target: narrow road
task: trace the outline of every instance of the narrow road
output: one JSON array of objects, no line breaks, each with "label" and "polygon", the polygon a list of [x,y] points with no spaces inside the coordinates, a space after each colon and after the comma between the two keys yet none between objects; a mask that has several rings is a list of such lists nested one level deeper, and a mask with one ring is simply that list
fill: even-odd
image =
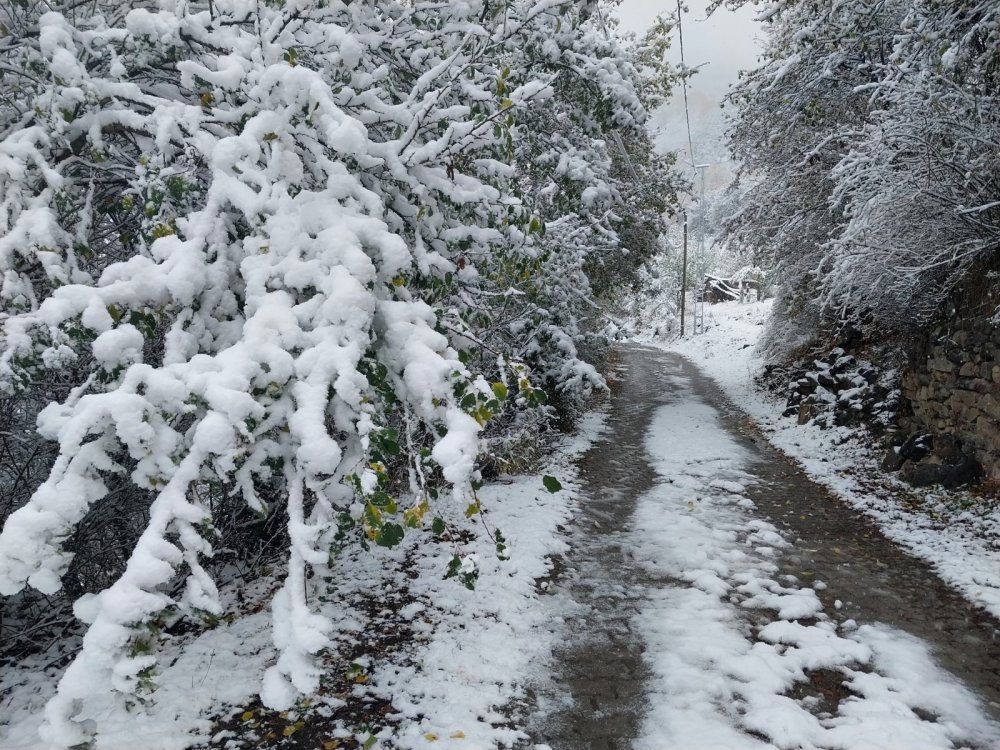
[{"label": "narrow road", "polygon": [[580,462],[583,485],[581,507],[551,603],[554,618],[563,618],[563,643],[554,656],[552,682],[537,687],[537,711],[529,726],[533,743],[557,750],[636,748],[650,750],[734,750],[738,748],[881,748],[885,750],[1000,748],[1000,631],[996,622],[944,586],[927,565],[904,554],[864,519],[837,501],[769,445],[709,380],[678,355],[630,345],[620,349],[605,432]]}]

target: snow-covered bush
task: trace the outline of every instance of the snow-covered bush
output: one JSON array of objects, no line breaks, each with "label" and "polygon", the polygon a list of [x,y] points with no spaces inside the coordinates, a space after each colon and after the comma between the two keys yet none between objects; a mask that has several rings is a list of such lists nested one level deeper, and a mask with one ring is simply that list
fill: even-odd
[{"label": "snow-covered bush", "polygon": [[666,165],[649,158],[635,67],[596,20],[567,0],[441,3],[256,0],[96,2],[21,3],[5,7],[0,58],[6,88],[0,107],[0,381],[7,424],[24,436],[35,419],[41,439],[4,443],[30,475],[4,476],[5,525],[0,536],[0,594],[58,593],[73,565],[111,535],[117,555],[74,607],[89,629],[46,710],[45,739],[63,747],[85,742],[93,732],[90,708],[112,699],[135,704],[155,686],[156,657],[149,636],[167,616],[216,617],[223,613],[210,559],[235,515],[282,520],[286,581],[272,603],[278,662],[266,674],[262,699],[278,709],[317,687],[329,623],[309,608],[307,590],[346,536],[390,547],[425,519],[438,493],[473,500],[483,428],[500,412],[544,405],[544,386],[572,402],[601,380],[576,350],[599,326],[579,323],[578,310],[630,276],[619,230],[658,210],[657,202],[622,211],[637,152],[647,155],[643,173],[671,199]]}]

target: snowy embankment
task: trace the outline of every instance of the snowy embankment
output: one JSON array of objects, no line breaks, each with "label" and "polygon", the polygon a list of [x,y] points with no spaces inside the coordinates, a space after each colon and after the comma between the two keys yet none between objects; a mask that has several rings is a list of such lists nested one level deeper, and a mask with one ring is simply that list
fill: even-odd
[{"label": "snowy embankment", "polygon": [[[184,750],[191,747],[249,748],[295,740],[317,748],[335,747],[349,737],[364,747],[429,748],[506,746],[523,735],[511,727],[507,711],[524,698],[524,686],[549,654],[551,639],[535,590],[536,581],[550,570],[549,556],[566,551],[567,543],[557,529],[568,521],[577,503],[574,460],[600,430],[600,415],[587,418],[578,434],[560,443],[542,470],[561,479],[563,490],[553,494],[544,489],[540,475],[508,478],[484,486],[479,494],[491,532],[502,530],[510,559],[500,561],[480,519],[477,539],[460,543],[434,536],[430,530],[412,532],[397,549],[344,550],[333,582],[311,581],[309,599],[318,601],[335,626],[325,660],[328,670],[318,695],[282,713],[265,710],[257,698],[265,670],[277,657],[271,636],[270,600],[281,576],[224,592],[239,615],[201,633],[164,633],[156,689],[147,708],[105,704],[85,704],[83,718],[97,719],[100,727],[94,750]],[[47,651],[0,672],[0,746],[5,750],[49,750],[38,737],[45,704],[62,673],[56,653]],[[443,579],[449,560],[457,551],[476,560],[481,572],[474,591],[466,588],[455,578]],[[465,505],[435,509],[454,526],[461,528]]]},{"label": "snowy embankment", "polygon": [[[717,412],[685,389],[681,378],[676,401],[657,410],[645,444],[661,481],[640,499],[629,536],[637,559],[661,585],[649,588],[638,623],[646,643],[645,657],[651,673],[647,690],[649,707],[635,749],[642,750],[686,749],[771,750],[778,748],[821,748],[900,750],[948,750],[958,747],[997,747],[1000,728],[986,716],[974,695],[935,665],[927,643],[884,624],[857,625],[852,619],[839,623],[825,613],[816,592],[824,583],[802,586],[794,575],[779,575],[779,552],[792,546],[771,523],[757,517],[745,489],[758,480],[748,472],[751,456],[719,423]],[[795,691],[825,674],[833,676],[830,690],[799,696]]]},{"label": "snowy embankment", "polygon": [[706,333],[661,346],[689,358],[722,387],[731,400],[760,426],[773,444],[800,463],[808,474],[857,509],[875,520],[884,534],[916,556],[929,562],[943,580],[994,616],[1000,618],[1000,509],[970,503],[964,508],[962,496],[934,490],[915,490],[878,470],[878,453],[861,439],[856,429],[842,427],[822,429],[813,424],[797,425],[795,420],[781,416],[785,404],[755,386],[754,380],[764,364],[754,350],[771,308],[770,302],[748,304],[728,303],[706,306]]}]

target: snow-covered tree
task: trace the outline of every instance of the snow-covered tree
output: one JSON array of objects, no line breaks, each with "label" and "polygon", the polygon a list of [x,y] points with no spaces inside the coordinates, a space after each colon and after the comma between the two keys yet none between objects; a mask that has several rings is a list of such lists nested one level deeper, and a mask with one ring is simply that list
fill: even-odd
[{"label": "snow-covered tree", "polygon": [[[537,46],[527,49],[529,59],[540,61],[540,74],[554,76],[552,97],[545,107],[532,109],[524,120],[516,152],[518,162],[524,165],[521,193],[531,197],[546,233],[537,237],[538,267],[530,300],[536,307],[530,326],[518,328],[521,337],[531,343],[524,359],[537,363],[537,370],[563,403],[577,401],[582,387],[600,381],[597,373],[576,363],[576,348],[582,343],[588,348],[603,341],[607,321],[603,309],[615,306],[617,291],[632,285],[639,268],[657,249],[665,229],[664,215],[673,209],[680,181],[671,169],[672,159],[654,154],[645,129],[646,110],[657,105],[669,91],[672,76],[655,44],[669,33],[668,27],[651,32],[640,44],[628,50],[621,47],[605,16],[594,14],[579,22],[576,28],[561,27],[557,36],[537,39]],[[551,348],[556,354],[539,356]]]},{"label": "snow-covered tree", "polygon": [[[325,566],[344,535],[390,547],[421,522],[439,491],[472,499],[483,427],[500,411],[541,402],[534,378],[574,396],[600,380],[577,355],[576,294],[590,295],[593,253],[616,253],[623,175],[646,145],[633,68],[613,38],[599,34],[588,11],[566,0],[437,2],[317,0],[162,0],[130,3],[16,3],[0,29],[0,68],[6,85],[0,111],[0,382],[13,423],[23,430],[32,420],[56,449],[17,456],[41,481],[21,485],[0,538],[0,594],[58,591],[73,562],[80,529],[117,496],[132,537],[108,587],[77,600],[74,613],[90,627],[46,710],[45,739],[66,747],[88,740],[91,708],[108,700],[133,699],[156,685],[149,630],[168,615],[218,616],[222,609],[209,561],[226,513],[283,519],[287,544],[286,579],[272,605],[278,661],[264,676],[264,703],[280,709],[319,684],[315,655],[326,645],[329,623],[307,604],[307,577]],[[559,241],[561,218],[574,214],[569,226],[605,237],[604,245]],[[669,190],[664,167],[649,160],[651,173]],[[562,292],[547,286],[558,275]]]},{"label": "snow-covered tree", "polygon": [[761,67],[744,75],[729,97],[734,111],[730,135],[732,152],[740,165],[739,188],[744,190],[741,209],[728,221],[729,238],[745,248],[752,248],[762,264],[774,267],[782,288],[770,340],[778,347],[791,349],[808,341],[822,325],[821,308],[816,290],[818,272],[830,240],[836,237],[843,222],[842,210],[831,201],[835,185],[831,172],[856,140],[872,107],[867,86],[879,79],[888,54],[901,3],[863,1],[831,4],[812,0],[767,3],[761,12],[767,35]]},{"label": "snow-covered tree", "polygon": [[826,302],[839,316],[860,325],[873,323],[904,331],[929,319],[947,294],[977,262],[994,253],[1000,241],[1000,170],[996,158],[1000,135],[1000,108],[996,99],[1000,78],[1000,3],[950,3],[923,1],[907,3],[881,81],[872,90],[873,112],[854,148],[834,168],[835,200],[843,204],[847,221],[830,254]]},{"label": "snow-covered tree", "polygon": [[783,284],[770,340],[790,349],[819,333],[856,329],[879,336],[898,335],[927,320],[963,275],[996,247],[998,218],[996,148],[998,140],[997,75],[997,4],[855,0],[831,4],[805,0],[759,3],[769,33],[764,64],[741,81],[731,97],[736,111],[730,138],[734,152],[743,164],[742,180],[749,186],[740,213],[729,226],[732,237],[769,255]]}]

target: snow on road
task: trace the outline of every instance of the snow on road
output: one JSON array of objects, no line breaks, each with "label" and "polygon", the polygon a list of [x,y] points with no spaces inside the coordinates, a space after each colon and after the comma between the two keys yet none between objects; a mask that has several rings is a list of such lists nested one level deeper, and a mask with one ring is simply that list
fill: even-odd
[{"label": "snow on road", "polygon": [[[977,699],[955,679],[935,666],[928,647],[916,638],[883,625],[838,623],[826,616],[815,590],[778,575],[777,558],[789,543],[771,523],[756,517],[744,489],[755,480],[748,471],[750,456],[722,427],[713,408],[698,399],[680,376],[671,377],[676,401],[658,408],[645,441],[660,482],[640,499],[629,536],[637,559],[661,585],[650,587],[635,628],[646,640],[645,657],[650,667],[647,711],[636,750],[738,750],[754,748],[873,750],[932,750],[965,747],[1000,747],[1000,728],[986,717]],[[809,684],[811,675],[826,675],[839,693],[835,701],[796,695],[796,685]]]},{"label": "snow on road", "polygon": [[[844,426],[824,430],[812,424],[798,426],[795,420],[781,416],[784,405],[755,387],[754,380],[764,364],[755,347],[771,308],[771,301],[750,304],[728,303],[706,306],[706,333],[666,344],[650,342],[685,356],[719,384],[731,400],[764,429],[773,444],[800,463],[812,479],[824,485],[856,509],[875,519],[883,533],[910,553],[930,563],[941,578],[974,603],[1000,619],[1000,506],[955,508],[945,493],[928,489],[919,491],[922,508],[902,505],[892,493],[892,486],[912,496],[917,493],[878,471],[879,458],[857,440],[856,431]],[[881,484],[885,491],[872,491]]]}]

